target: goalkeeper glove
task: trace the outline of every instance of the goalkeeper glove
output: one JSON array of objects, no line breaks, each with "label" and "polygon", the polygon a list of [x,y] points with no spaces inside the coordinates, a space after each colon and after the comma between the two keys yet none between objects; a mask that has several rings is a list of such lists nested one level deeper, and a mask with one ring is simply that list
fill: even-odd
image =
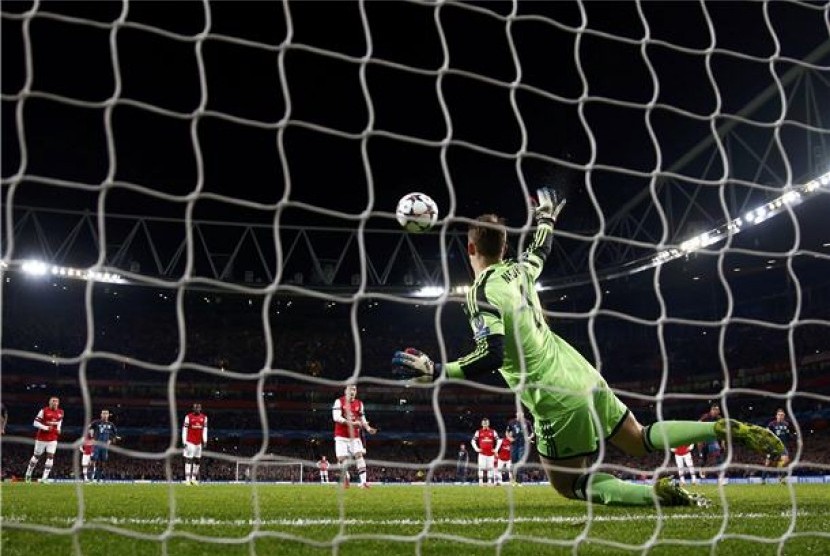
[{"label": "goalkeeper glove", "polygon": [[538,223],[547,220],[555,222],[559,214],[566,204],[566,200],[554,189],[544,187],[537,190],[538,204],[535,210],[535,218]]},{"label": "goalkeeper glove", "polygon": [[399,351],[395,353],[392,361],[393,369],[393,374],[401,378],[412,379],[417,382],[425,383],[429,383],[434,380],[435,368],[434,362],[424,353],[414,348],[407,348],[403,351]]}]

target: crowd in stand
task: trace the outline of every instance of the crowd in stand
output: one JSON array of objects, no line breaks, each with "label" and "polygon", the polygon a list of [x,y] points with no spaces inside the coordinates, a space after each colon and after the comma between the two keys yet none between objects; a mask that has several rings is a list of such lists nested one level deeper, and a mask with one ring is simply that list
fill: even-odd
[{"label": "crowd in stand", "polygon": [[[82,284],[69,291],[56,287],[45,292],[17,291],[4,306],[3,348],[32,352],[54,361],[16,356],[3,357],[3,400],[11,416],[2,445],[2,466],[5,477],[21,475],[31,451],[32,419],[49,396],[60,396],[66,413],[62,443],[51,475],[56,478],[76,477],[77,444],[87,419],[106,407],[111,411],[125,441],[112,449],[108,478],[158,480],[181,478],[181,458],[175,438],[187,407],[198,400],[210,417],[210,440],[202,474],[209,480],[235,480],[238,464],[263,449],[284,461],[305,460],[305,480],[316,480],[314,464],[321,455],[332,455],[330,406],[349,377],[390,379],[389,360],[393,350],[413,344],[439,358],[441,340],[450,358],[470,349],[466,319],[454,306],[444,309],[441,338],[435,333],[435,307],[363,300],[357,311],[357,325],[353,331],[350,303],[273,298],[265,327],[260,298],[190,292],[184,301],[184,353],[179,363],[180,329],[174,295],[148,289],[102,288],[93,295],[93,357],[78,361],[88,342]],[[787,410],[802,428],[801,451],[794,473],[828,472],[830,461],[827,411],[830,333],[825,326],[800,326],[793,330],[794,354],[789,353],[788,330],[732,324],[723,349],[727,367],[722,369],[719,340],[711,356],[701,356],[701,343],[713,340],[690,332],[667,334],[669,358],[664,364],[653,344],[632,337],[623,323],[597,339],[603,359],[602,372],[644,423],[661,418],[697,418],[707,407],[707,397],[721,402],[732,416],[764,424],[786,400],[779,394],[790,391],[794,378],[791,359],[797,363],[798,389]],[[443,422],[448,447],[469,439],[481,417],[488,416],[498,430],[515,411],[515,397],[508,391],[445,384],[438,393],[439,414],[433,409],[433,391],[362,379],[360,388],[370,421],[381,427],[381,433],[368,444],[369,480],[394,482],[428,477],[439,482],[456,480],[454,454],[440,454],[439,420]],[[648,473],[664,461],[661,453],[648,460],[628,460],[611,450],[608,463],[629,468],[612,470],[630,477]],[[768,392],[768,396],[720,395],[726,385]],[[269,477],[296,480],[296,468],[272,466]],[[593,353],[591,343],[577,335],[572,340],[588,357]],[[764,463],[738,451],[736,463]],[[626,398],[625,392],[651,395],[654,399]],[[498,375],[482,379],[490,385],[502,385]],[[735,466],[729,473],[750,474],[755,471]],[[265,368],[274,371],[260,382],[256,374]],[[537,467],[529,468],[530,478],[543,476]],[[269,328],[272,357],[268,359],[266,335]],[[656,404],[661,385],[665,386],[662,404]],[[93,407],[85,407],[84,387]]]}]

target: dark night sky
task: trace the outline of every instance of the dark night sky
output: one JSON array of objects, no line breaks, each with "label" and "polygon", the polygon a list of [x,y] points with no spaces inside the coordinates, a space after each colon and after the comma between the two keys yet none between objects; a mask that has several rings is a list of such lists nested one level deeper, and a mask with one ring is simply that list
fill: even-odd
[{"label": "dark night sky", "polygon": [[[355,216],[368,207],[370,179],[374,192],[373,209],[387,214],[370,220],[369,226],[390,226],[396,200],[404,193],[417,189],[433,195],[444,215],[450,206],[450,185],[455,194],[455,215],[469,217],[496,210],[517,227],[526,221],[526,204],[517,177],[515,156],[521,145],[521,128],[510,102],[510,84],[518,76],[508,40],[508,27],[521,65],[521,85],[515,99],[529,139],[522,169],[531,190],[544,180],[567,181],[572,193],[563,229],[596,231],[598,208],[608,218],[648,180],[600,170],[591,177],[600,207],[594,207],[584,189],[582,171],[566,172],[546,156],[585,166],[591,155],[590,139],[580,118],[578,98],[586,94],[613,100],[584,102],[584,118],[596,142],[596,163],[644,172],[654,169],[657,156],[645,124],[645,104],[652,99],[688,113],[657,107],[651,115],[665,170],[711,130],[708,119],[720,94],[720,113],[734,114],[773,82],[767,59],[779,44],[781,60],[773,65],[781,74],[828,39],[828,3],[709,2],[670,2],[521,2],[517,8],[518,20],[506,21],[514,5],[504,2],[445,4],[437,13],[449,53],[449,71],[439,82],[451,120],[453,144],[446,148],[446,175],[439,142],[449,134],[436,89],[437,73],[444,61],[435,5],[405,2],[370,2],[363,5],[369,27],[364,27],[357,2],[209,2],[133,2],[115,37],[117,53],[110,46],[112,22],[122,15],[120,2],[44,2],[29,23],[33,89],[88,103],[82,106],[39,96],[27,97],[22,112],[28,158],[25,174],[99,185],[113,162],[116,166],[115,179],[179,198],[165,201],[117,186],[107,193],[107,211],[184,217],[183,196],[193,191],[200,173],[191,133],[196,130],[206,191],[273,205],[287,193],[286,171],[291,178],[288,199],[343,212],[343,217],[323,217],[296,206],[284,210],[284,222],[357,227]],[[32,3],[2,3],[3,179],[13,176],[21,163],[15,116],[17,94],[25,82],[23,20],[12,16],[29,10]],[[15,203],[73,208],[95,208],[99,191],[71,191],[25,181],[16,193]],[[210,200],[197,201],[194,217],[269,223],[274,211],[246,209]],[[358,137],[369,125],[369,112],[360,79],[360,59],[367,54],[367,34],[371,36],[372,58],[389,62],[366,64],[365,77],[374,117],[373,135],[364,142]],[[122,89],[110,117],[116,160],[108,161],[104,103],[115,94],[115,59]],[[660,84],[657,95],[639,42],[647,32],[654,41],[645,49]],[[715,44],[710,63],[718,94],[707,76],[706,57],[698,51]],[[82,18],[76,24],[47,16],[44,12]],[[207,87],[200,88],[198,44]],[[281,128],[282,156],[278,144],[278,124],[290,113],[290,120]],[[467,144],[504,153],[500,157],[483,153]],[[206,5],[210,12],[209,34],[195,41],[206,28]],[[204,98],[205,115],[192,116]],[[759,122],[778,115],[758,112]],[[792,164],[804,166],[795,153]]]}]

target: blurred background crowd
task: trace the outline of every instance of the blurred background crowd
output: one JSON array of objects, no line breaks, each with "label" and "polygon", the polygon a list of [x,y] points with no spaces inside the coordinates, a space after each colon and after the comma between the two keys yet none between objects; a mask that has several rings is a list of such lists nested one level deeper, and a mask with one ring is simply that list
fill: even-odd
[{"label": "blurred background crowd", "polygon": [[[110,451],[109,479],[181,479],[180,432],[184,416],[197,401],[209,417],[209,440],[201,474],[205,480],[245,479],[248,457],[271,458],[256,473],[261,480],[299,480],[299,465],[271,465],[302,460],[304,480],[317,480],[316,462],[324,455],[334,462],[331,407],[347,382],[356,378],[368,418],[381,432],[367,439],[370,480],[395,482],[428,478],[437,481],[457,481],[456,456],[460,443],[468,443],[484,416],[501,435],[517,411],[516,399],[496,374],[434,388],[408,386],[393,379],[389,363],[394,350],[413,345],[439,359],[463,356],[472,346],[466,318],[453,300],[443,306],[410,298],[398,301],[368,298],[349,302],[294,296],[256,297],[226,293],[169,290],[98,284],[91,287],[87,311],[86,283],[22,283],[17,276],[5,279],[2,397],[9,418],[2,441],[2,471],[5,478],[20,477],[31,454],[35,416],[51,396],[59,396],[66,416],[52,478],[77,477],[79,439],[90,421],[108,408],[123,440]],[[627,321],[598,318],[551,319],[551,327],[599,365],[603,374],[643,424],[658,419],[696,419],[717,402],[728,416],[766,425],[781,406],[800,434],[790,447],[794,474],[827,473],[830,468],[830,408],[825,402],[830,391],[830,332],[827,327],[806,325],[785,328],[738,323],[708,328],[691,325],[639,326]],[[630,477],[647,476],[662,464],[671,465],[662,453],[633,461],[611,448],[602,456],[613,472]],[[763,459],[737,451],[730,454],[733,476],[759,475]],[[542,478],[531,443],[525,480]],[[467,478],[473,479],[473,452]],[[551,302],[549,310],[563,310]]]}]

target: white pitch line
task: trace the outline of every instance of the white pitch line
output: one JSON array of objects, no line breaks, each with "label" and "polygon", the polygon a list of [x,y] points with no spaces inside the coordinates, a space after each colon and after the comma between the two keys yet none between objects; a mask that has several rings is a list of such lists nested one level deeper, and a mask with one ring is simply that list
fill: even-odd
[{"label": "white pitch line", "polygon": [[[346,519],[342,520],[327,518],[266,519],[262,520],[246,519],[184,518],[142,518],[109,516],[92,518],[84,521],[91,524],[126,525],[157,525],[166,526],[171,523],[175,525],[210,526],[260,526],[310,527],[338,525],[361,526],[424,526],[427,520],[413,519]],[[561,516],[502,518],[498,517],[466,518],[439,518],[428,521],[433,525],[446,525],[469,526],[488,524],[530,523],[553,524],[576,524],[588,521],[597,522],[625,522],[642,521],[646,519],[679,520],[723,520],[723,514],[719,515],[696,513],[687,514],[665,514],[660,517],[656,515],[631,514],[608,516],[595,515],[591,517]],[[746,519],[791,518],[792,512],[765,513],[759,512],[740,512],[726,515],[730,519]],[[31,523],[29,517],[25,515],[0,516],[0,523]],[[797,512],[796,517],[830,516],[830,512]],[[46,520],[51,523],[58,523],[70,525],[76,522],[76,518],[54,518]],[[33,523],[44,523],[40,519]]]}]

